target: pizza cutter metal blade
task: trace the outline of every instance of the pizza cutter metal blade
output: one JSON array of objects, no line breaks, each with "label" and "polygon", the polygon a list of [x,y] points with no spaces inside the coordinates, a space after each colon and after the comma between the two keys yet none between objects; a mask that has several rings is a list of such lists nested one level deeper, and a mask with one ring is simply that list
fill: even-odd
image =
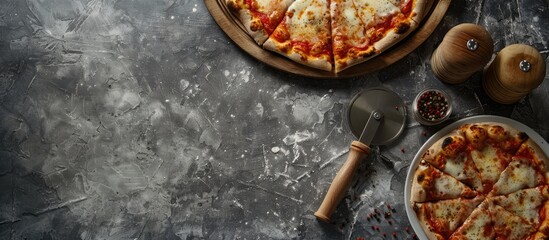
[{"label": "pizza cutter metal blade", "polygon": [[370,88],[359,93],[351,102],[348,112],[349,127],[358,140],[351,143],[350,150],[347,160],[335,177],[320,207],[314,214],[318,219],[326,222],[330,222],[330,217],[339,203],[346,194],[349,188],[360,162],[370,151],[369,145],[384,145],[396,139],[404,129],[406,118],[406,108],[403,101],[396,93],[384,88]]}]

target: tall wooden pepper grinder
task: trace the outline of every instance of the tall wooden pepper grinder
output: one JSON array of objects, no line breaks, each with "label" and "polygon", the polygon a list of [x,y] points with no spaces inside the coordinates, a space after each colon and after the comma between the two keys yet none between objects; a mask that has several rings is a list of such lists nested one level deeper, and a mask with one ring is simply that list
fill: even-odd
[{"label": "tall wooden pepper grinder", "polygon": [[516,102],[526,95],[532,90],[539,86],[543,82],[546,72],[546,66],[543,58],[539,52],[534,48],[530,46],[522,44],[514,44],[506,47],[499,52],[493,62],[487,67],[483,76],[483,87],[488,96],[496,102],[504,104],[510,104]]},{"label": "tall wooden pepper grinder", "polygon": [[470,76],[484,68],[492,58],[493,48],[493,40],[487,30],[481,26],[469,23],[464,23],[456,26],[449,30],[438,47],[433,53],[431,59],[431,63],[432,71],[438,79],[446,83],[453,84],[461,83],[467,80]]}]

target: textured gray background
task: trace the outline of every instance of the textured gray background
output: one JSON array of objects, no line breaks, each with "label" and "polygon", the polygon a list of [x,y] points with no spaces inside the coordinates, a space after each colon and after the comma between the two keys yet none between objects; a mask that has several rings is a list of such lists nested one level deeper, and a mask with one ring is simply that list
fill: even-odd
[{"label": "textured gray background", "polygon": [[[0,239],[355,239],[360,236],[369,239],[389,238],[402,239],[411,238],[413,233],[404,212],[403,193],[406,171],[417,150],[439,127],[425,128],[409,117],[405,131],[399,140],[390,146],[380,147],[361,166],[350,194],[338,208],[333,225],[319,223],[312,214],[319,205],[332,179],[346,158],[349,144],[354,138],[348,130],[344,117],[349,100],[363,88],[385,86],[400,94],[410,109],[413,98],[422,88],[435,87],[447,90],[456,103],[451,121],[478,114],[494,114],[518,119],[549,140],[549,82],[546,77],[544,83],[529,96],[514,105],[498,105],[486,97],[480,85],[480,74],[476,74],[466,83],[453,86],[442,85],[432,74],[428,58],[449,28],[463,22],[477,23],[487,28],[494,38],[496,52],[512,43],[529,44],[538,49],[548,61],[549,9],[547,0],[454,0],[445,18],[430,38],[409,56],[380,72],[345,80],[318,80],[282,73],[255,60],[233,44],[212,19],[202,1],[172,0],[0,0]],[[366,220],[377,209],[382,213],[391,212],[390,219]]]}]

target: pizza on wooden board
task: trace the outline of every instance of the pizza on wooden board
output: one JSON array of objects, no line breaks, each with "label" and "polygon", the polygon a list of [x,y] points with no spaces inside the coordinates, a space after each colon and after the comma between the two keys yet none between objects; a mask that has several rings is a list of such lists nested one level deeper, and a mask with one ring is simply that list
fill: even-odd
[{"label": "pizza on wooden board", "polygon": [[504,124],[492,122],[465,124],[439,139],[424,152],[413,177],[411,191],[411,202],[420,224],[429,239],[549,239],[549,175],[547,171],[548,158],[540,147],[524,133]]},{"label": "pizza on wooden board", "polygon": [[225,0],[228,8],[240,21],[250,36],[261,46],[307,66],[327,71],[339,72],[350,67],[368,60],[380,54],[403,39],[416,29],[434,0]]}]

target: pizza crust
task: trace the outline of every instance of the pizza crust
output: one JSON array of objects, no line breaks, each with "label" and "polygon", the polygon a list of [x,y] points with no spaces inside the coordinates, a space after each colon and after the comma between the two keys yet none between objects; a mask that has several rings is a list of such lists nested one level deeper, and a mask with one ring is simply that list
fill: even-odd
[{"label": "pizza crust", "polygon": [[328,71],[332,70],[332,64],[326,59],[302,55],[296,52],[292,49],[290,49],[290,54],[280,50],[282,48],[280,44],[271,39],[267,39],[263,45],[264,48],[272,51],[287,57],[296,62],[315,68]]},{"label": "pizza crust", "polygon": [[349,68],[353,66],[364,62],[375,57],[380,54],[375,50],[373,46],[365,50],[359,51],[355,51],[353,52],[345,58],[342,58],[340,61],[336,60],[335,67],[335,72],[337,73]]},{"label": "pizza crust", "polygon": [[528,139],[527,141],[523,143],[525,145],[531,148],[534,152],[534,158],[538,161],[539,164],[543,164],[543,168],[546,170],[549,163],[549,159],[545,154],[541,147],[531,139]]},{"label": "pizza crust", "polygon": [[268,34],[265,31],[261,23],[261,29],[252,29],[252,16],[250,11],[251,10],[239,7],[237,0],[227,0],[227,6],[231,12],[237,16],[245,29],[250,36],[254,39],[254,41],[260,45],[268,38]]},{"label": "pizza crust", "polygon": [[[402,25],[399,29],[399,27],[394,28],[387,32],[385,36],[380,40],[374,44],[374,48],[376,51],[376,55],[378,55],[390,48],[400,41],[405,38],[412,32],[416,29],[418,24],[417,23],[413,21],[408,21],[410,22],[400,23],[403,24],[407,24],[406,28],[407,28],[404,32],[402,29]],[[400,31],[403,33],[398,33]],[[417,0],[420,1],[422,0]]]},{"label": "pizza crust", "polygon": [[415,22],[417,26],[422,21],[425,16],[430,10],[434,2],[433,0],[415,0],[414,7],[411,14],[412,14],[411,20]]}]

